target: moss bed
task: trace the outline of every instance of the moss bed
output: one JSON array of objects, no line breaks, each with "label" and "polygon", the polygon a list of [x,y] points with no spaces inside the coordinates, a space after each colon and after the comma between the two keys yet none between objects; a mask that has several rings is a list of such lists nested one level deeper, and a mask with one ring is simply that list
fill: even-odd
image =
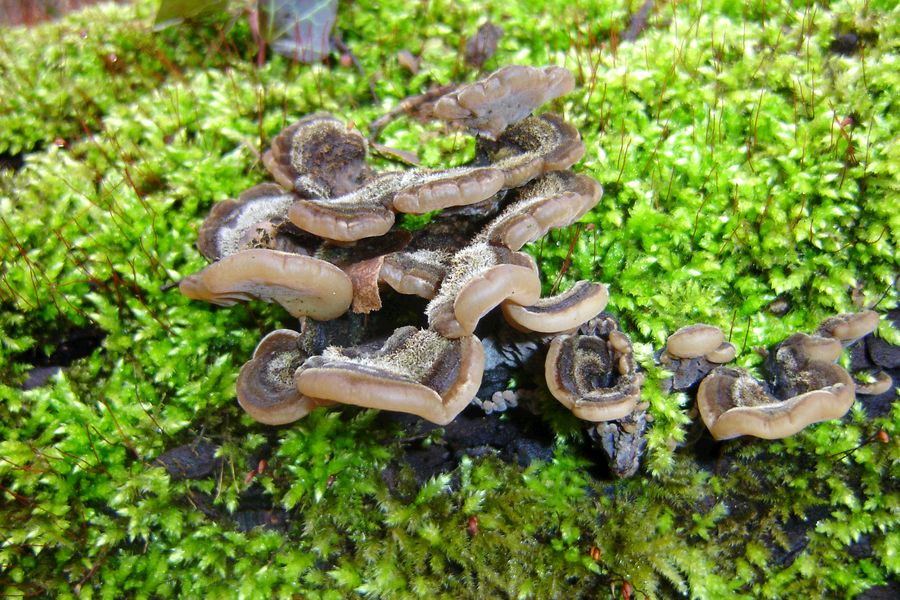
[{"label": "moss bed", "polygon": [[[900,230],[900,9],[893,0],[791,3],[764,0],[650,4],[642,20],[640,2],[508,3],[365,1],[341,3],[337,27],[367,75],[337,61],[308,67],[276,56],[257,69],[256,50],[245,19],[150,32],[155,2],[93,7],[32,29],[0,28],[0,595],[16,597],[418,597],[875,597],[900,591],[900,412],[896,388],[880,399],[859,399],[843,420],[819,424],[781,442],[694,440],[687,397],[659,393],[651,351],[679,326],[702,320],[722,327],[741,351],[738,364],[755,368],[762,360],[753,348],[770,346],[794,331],[810,331],[826,316],[873,306],[885,314],[896,308]],[[292,426],[269,428],[252,422],[234,402],[236,373],[265,331],[295,324],[281,308],[255,303],[219,310],[162,288],[205,265],[194,245],[198,226],[212,204],[267,179],[257,155],[283,126],[309,112],[330,111],[362,128],[405,97],[437,84],[475,78],[461,60],[465,42],[487,18],[506,31],[485,70],[511,63],[564,65],[576,74],[578,89],[552,106],[580,129],[588,155],[577,167],[604,184],[604,199],[582,222],[531,246],[550,288],[563,266],[563,283],[589,277],[610,284],[611,304],[649,376],[644,393],[654,417],[642,472],[627,481],[612,478],[576,421],[543,392],[540,418],[521,412],[485,416],[470,408],[456,425],[429,430],[416,421],[357,409],[319,410]],[[472,139],[402,118],[382,132],[381,142],[419,153],[427,165],[454,165],[472,154]],[[422,55],[421,70],[413,76],[396,61],[401,49]],[[895,345],[900,336],[887,317],[877,334]],[[527,373],[514,385],[537,387]]]}]

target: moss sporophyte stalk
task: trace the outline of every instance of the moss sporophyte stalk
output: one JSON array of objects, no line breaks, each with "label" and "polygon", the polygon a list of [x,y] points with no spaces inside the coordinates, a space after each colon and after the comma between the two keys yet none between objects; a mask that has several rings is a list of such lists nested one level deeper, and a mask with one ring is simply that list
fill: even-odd
[{"label": "moss sporophyte stalk", "polygon": [[[50,597],[533,597],[848,597],[897,591],[899,416],[896,402],[897,200],[898,7],[883,0],[790,6],[769,2],[516,4],[360,2],[338,6],[333,55],[314,65],[261,50],[242,9],[151,33],[157,2],[99,5],[32,28],[0,28],[0,271],[0,495],[0,586],[4,595]],[[241,302],[225,309],[183,298],[172,285],[245,252],[289,255],[229,273],[222,302],[266,295],[284,303]],[[519,86],[503,113],[477,114],[476,87],[505,65],[528,65],[549,87]],[[385,389],[404,406],[316,408],[338,381]],[[290,425],[261,425],[239,408],[236,395],[257,397],[251,409]],[[754,439],[785,424],[827,418],[779,440]],[[275,285],[236,283],[240,271],[276,277]],[[336,318],[300,326],[295,315],[312,309]],[[325,145],[292,144],[291,126]],[[755,428],[729,440],[735,420]],[[439,427],[398,407],[447,423]],[[588,423],[580,414],[612,418]]]}]

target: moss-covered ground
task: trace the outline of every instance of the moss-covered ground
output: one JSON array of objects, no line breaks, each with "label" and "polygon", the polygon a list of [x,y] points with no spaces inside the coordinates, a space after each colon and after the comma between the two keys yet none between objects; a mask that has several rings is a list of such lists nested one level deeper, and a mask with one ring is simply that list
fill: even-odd
[{"label": "moss-covered ground", "polygon": [[[33,29],[0,29],[0,473],[0,596],[78,597],[467,597],[852,597],[871,588],[897,591],[900,574],[900,407],[873,418],[860,400],[843,420],[820,424],[782,442],[735,440],[702,455],[683,447],[691,423],[688,398],[658,393],[651,351],[679,326],[700,320],[722,326],[741,351],[739,363],[753,368],[762,360],[752,349],[776,343],[795,330],[810,331],[824,316],[876,305],[882,312],[896,306],[900,230],[900,9],[893,0],[797,2],[766,0],[653,3],[643,26],[628,29],[638,1],[521,2],[363,0],[341,5],[337,27],[368,75],[338,63],[308,66],[275,56],[260,68],[245,19],[149,32],[155,2],[93,8]],[[368,410],[318,411],[293,426],[273,429],[253,423],[236,405],[233,389],[237,372],[265,331],[294,324],[280,308],[257,303],[220,309],[189,301],[163,287],[205,264],[193,244],[199,224],[212,204],[267,179],[258,154],[284,125],[307,113],[326,110],[363,127],[403,98],[436,83],[473,79],[461,58],[464,41],[487,18],[506,31],[486,70],[510,63],[565,65],[577,75],[578,90],[551,106],[580,128],[588,151],[579,169],[601,181],[607,193],[582,224],[534,244],[549,287],[565,264],[565,280],[589,277],[610,284],[612,310],[635,341],[649,380],[644,393],[654,415],[644,470],[628,481],[607,477],[578,424],[546,397],[540,426],[554,443],[551,457],[524,466],[489,455],[463,458],[456,469],[419,484],[407,467],[390,488],[381,473],[388,464],[403,464],[404,431]],[[427,165],[450,164],[471,153],[472,139],[402,118],[384,131],[382,142],[419,152]],[[156,461],[163,452],[186,445],[217,450],[211,471],[188,478],[174,476]],[[401,49],[422,55],[421,72],[411,76],[395,59]],[[878,334],[896,344],[898,333],[885,321]]]}]

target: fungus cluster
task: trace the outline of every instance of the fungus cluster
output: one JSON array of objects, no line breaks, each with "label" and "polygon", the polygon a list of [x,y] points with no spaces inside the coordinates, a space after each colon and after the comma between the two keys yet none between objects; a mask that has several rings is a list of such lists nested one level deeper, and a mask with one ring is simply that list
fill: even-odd
[{"label": "fungus cluster", "polygon": [[780,439],[794,434],[813,423],[842,417],[849,410],[857,393],[869,393],[874,390],[857,388],[851,375],[837,363],[844,349],[874,330],[880,318],[873,310],[829,318],[811,335],[796,332],[769,351],[763,368],[767,375],[766,380],[758,380],[747,370],[722,365],[735,357],[735,347],[723,342],[721,330],[708,325],[695,325],[681,329],[670,337],[660,362],[674,373],[667,385],[676,390],[696,389],[696,403],[701,417],[715,440],[725,440],[747,435],[767,439]]},{"label": "fungus cluster", "polygon": [[[491,411],[517,402],[484,372],[523,365],[548,346],[544,367],[549,392],[576,416],[590,423],[615,472],[626,476],[636,471],[649,416],[640,396],[644,375],[636,364],[630,339],[604,309],[609,299],[606,285],[582,280],[556,296],[542,298],[538,267],[521,248],[553,229],[573,224],[598,203],[603,191],[596,180],[569,170],[585,153],[578,131],[554,113],[532,114],[543,104],[573,90],[574,77],[560,67],[507,66],[475,83],[456,87],[417,109],[476,135],[476,159],[467,165],[446,169],[411,168],[377,172],[367,162],[370,140],[329,114],[311,114],[281,131],[262,161],[276,182],[254,186],[235,199],[217,202],[199,230],[198,247],[211,264],[180,281],[179,290],[189,298],[225,305],[252,299],[278,303],[301,322],[300,331],[281,329],[267,335],[241,370],[237,382],[237,400],[249,415],[264,424],[279,425],[300,419],[316,407],[344,404],[410,413],[438,424],[447,424],[472,401]],[[673,376],[666,391],[697,391],[699,411],[717,440],[748,434],[769,438],[845,412],[853,398],[854,381],[834,363],[842,344],[874,326],[870,315],[861,322],[848,317],[826,320],[815,336],[794,336],[778,347],[772,358],[773,385],[759,382],[743,371],[722,366],[736,356],[718,328],[699,323],[672,334],[658,360]],[[397,226],[397,214],[422,214],[438,211],[426,228],[412,232]],[[478,324],[493,311],[492,324],[503,322],[501,335]],[[420,299],[410,314],[409,297]]]},{"label": "fungus cluster", "polygon": [[[179,283],[184,296],[223,305],[251,299],[278,303],[303,322],[300,332],[279,330],[264,338],[238,377],[238,400],[250,415],[264,423],[283,424],[300,418],[317,406],[338,403],[408,412],[442,425],[453,419],[478,393],[485,365],[484,348],[475,333],[481,319],[499,306],[512,327],[542,335],[572,330],[601,312],[608,298],[605,286],[583,280],[558,296],[541,299],[541,282],[535,261],[519,249],[555,228],[571,224],[597,204],[603,190],[595,180],[568,170],[585,152],[578,132],[556,114],[532,115],[536,108],[574,88],[574,76],[560,67],[509,66],[475,83],[458,87],[433,103],[433,117],[471,130],[478,136],[477,157],[470,165],[448,169],[411,168],[377,173],[367,164],[368,140],[330,115],[310,115],[281,131],[262,160],[277,183],[260,185],[215,206],[200,228],[199,249],[213,263]],[[382,308],[385,293],[393,304],[399,294],[425,298],[424,327],[404,326],[384,337],[355,341],[333,334],[324,348],[312,341],[319,321],[336,319],[348,312],[369,313]],[[411,233],[396,226],[396,213],[422,214],[440,210],[427,229]]]}]

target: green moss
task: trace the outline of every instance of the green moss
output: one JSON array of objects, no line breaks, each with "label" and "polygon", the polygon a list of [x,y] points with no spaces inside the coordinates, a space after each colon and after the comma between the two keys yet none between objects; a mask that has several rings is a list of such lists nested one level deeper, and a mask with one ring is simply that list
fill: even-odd
[{"label": "green moss", "polygon": [[[342,6],[337,28],[360,59],[380,101],[373,101],[367,79],[350,67],[297,65],[276,56],[259,70],[247,26],[222,20],[200,28],[148,32],[154,2],[94,8],[31,30],[0,30],[0,151],[25,160],[19,171],[0,171],[0,486],[0,586],[7,595],[110,597],[231,596],[515,597],[618,595],[626,582],[649,596],[741,597],[849,596],[897,577],[900,411],[869,421],[858,404],[844,421],[820,424],[783,442],[728,441],[718,462],[701,462],[673,445],[688,438],[687,398],[658,393],[651,352],[676,328],[699,319],[724,327],[749,367],[760,362],[750,348],[769,345],[857,304],[895,307],[900,193],[898,38],[900,14],[892,2],[840,2],[793,7],[766,1],[660,5],[634,43],[623,41],[627,5],[608,1],[534,8],[443,0],[422,6],[392,0]],[[471,77],[459,57],[464,38],[490,17],[507,32],[486,69],[513,62],[566,64],[579,78],[577,91],[553,105],[582,131],[588,153],[578,168],[602,182],[607,193],[585,222],[533,244],[549,289],[564,263],[563,286],[582,276],[602,280],[649,376],[645,394],[654,417],[644,472],[631,481],[605,481],[586,455],[579,425],[549,401],[543,425],[557,437],[553,459],[524,468],[492,458],[464,459],[458,470],[420,485],[405,471],[393,496],[378,473],[402,453],[393,430],[368,411],[317,412],[295,426],[273,430],[252,423],[233,402],[235,374],[265,331],[292,323],[277,306],[245,305],[223,310],[190,302],[163,287],[205,264],[194,246],[197,227],[212,204],[266,179],[257,155],[284,125],[310,111],[329,110],[361,128],[401,100],[434,84]],[[440,127],[401,119],[381,134],[385,144],[419,152],[429,164],[456,164],[473,156],[470,137],[444,137]],[[100,332],[103,344],[41,388],[21,391],[29,367],[21,361],[51,355],[76,327]],[[154,459],[199,436],[220,446],[221,467],[204,479],[175,481]],[[253,500],[280,521],[272,527],[242,531],[239,516]],[[836,33],[856,32],[862,46],[849,56],[829,50]],[[411,76],[393,58],[404,48],[423,55],[421,72]],[[780,297],[791,311],[779,318],[765,308]],[[248,478],[262,457],[269,461],[264,473]],[[899,333],[885,325],[879,333],[896,343]],[[860,543],[872,552],[849,554]]]}]

